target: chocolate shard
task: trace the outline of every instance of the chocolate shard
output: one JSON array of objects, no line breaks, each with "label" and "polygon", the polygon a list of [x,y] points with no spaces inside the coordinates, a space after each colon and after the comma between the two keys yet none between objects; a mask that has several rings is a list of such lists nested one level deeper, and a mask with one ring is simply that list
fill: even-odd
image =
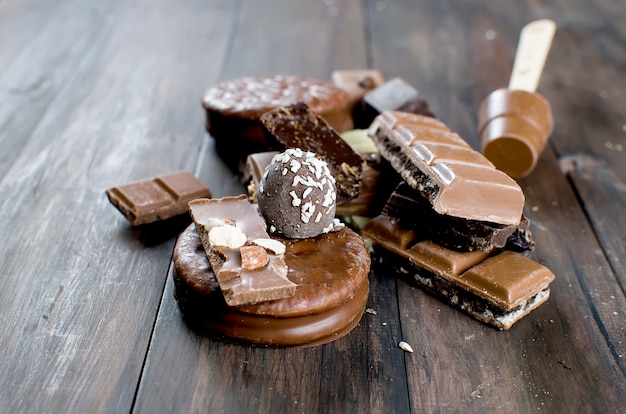
[{"label": "chocolate shard", "polygon": [[399,111],[433,117],[435,116],[430,110],[426,101],[421,98],[418,90],[403,79],[396,77],[371,90],[365,94],[359,104],[358,103],[353,112],[355,128],[368,128],[372,122],[377,116],[385,111]]},{"label": "chocolate shard", "polygon": [[337,205],[359,196],[362,169],[362,159],[339,135],[324,119],[316,114],[303,101],[292,105],[285,106],[263,114],[261,118],[268,142],[272,142],[277,149],[281,152],[289,148],[299,148],[305,151],[314,152],[318,157],[326,162],[336,181],[337,191]]},{"label": "chocolate shard", "polygon": [[192,200],[198,198],[211,198],[211,191],[189,171],[179,171],[171,174],[118,186],[106,190],[106,194],[109,200],[128,220],[134,226],[165,220],[186,213],[188,209],[188,203]]},{"label": "chocolate shard", "polygon": [[460,251],[472,251],[477,250],[488,252],[508,246],[513,250],[522,251],[531,250],[535,247],[528,230],[529,220],[524,216],[518,225],[507,225],[482,221],[471,220],[439,214],[432,207],[428,200],[423,197],[421,193],[402,182],[396,188],[387,201],[382,211],[383,214],[395,220],[401,227],[413,230],[422,238],[431,240],[449,249]]},{"label": "chocolate shard", "polygon": [[[257,259],[248,256],[255,251],[245,250],[243,264],[241,248],[252,246],[259,246],[259,240],[271,239],[266,230],[266,224],[253,206],[247,200],[245,195],[231,197],[226,197],[219,199],[197,199],[189,203],[190,212],[210,263],[220,287],[226,303],[230,306],[242,306],[294,296],[297,285],[287,278],[288,269],[282,253],[276,255],[276,249],[267,249],[267,264],[252,269],[246,264]],[[259,258],[264,262],[266,258]]]},{"label": "chocolate shard", "polygon": [[[411,187],[420,192],[431,204],[438,213],[472,220],[485,221],[507,225],[518,225],[521,219],[525,198],[520,186],[510,177],[497,169],[481,154],[473,149],[457,134],[443,130],[439,126],[431,127],[432,120],[415,114],[409,121],[405,115],[397,116],[390,111],[375,120],[370,129],[370,134],[376,143],[382,156],[388,160],[393,167]],[[424,122],[419,125],[420,118]]]},{"label": "chocolate shard", "polygon": [[419,238],[415,232],[401,227],[389,217],[381,215],[370,221],[362,233],[363,237],[372,241],[374,250],[374,255],[387,269],[391,268],[400,276],[419,286],[437,298],[481,321],[506,331],[515,323],[547,300],[550,293],[549,285],[554,279],[554,274],[544,266],[518,253],[508,251],[488,253],[477,250],[470,252],[460,252],[448,249],[431,241]]}]

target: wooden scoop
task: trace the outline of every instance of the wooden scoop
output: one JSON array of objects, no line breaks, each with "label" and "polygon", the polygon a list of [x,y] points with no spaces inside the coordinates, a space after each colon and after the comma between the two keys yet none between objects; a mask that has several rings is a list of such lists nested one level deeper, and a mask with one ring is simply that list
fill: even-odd
[{"label": "wooden scoop", "polygon": [[530,92],[535,92],[556,30],[556,23],[548,19],[544,19],[534,21],[524,26],[521,32],[511,75],[508,87],[512,90],[522,90]]}]

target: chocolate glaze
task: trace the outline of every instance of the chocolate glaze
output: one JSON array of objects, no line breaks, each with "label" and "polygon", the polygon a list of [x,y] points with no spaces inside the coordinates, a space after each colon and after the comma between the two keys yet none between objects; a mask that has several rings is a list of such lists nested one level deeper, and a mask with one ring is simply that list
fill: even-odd
[{"label": "chocolate glaze", "polygon": [[174,266],[175,295],[182,313],[190,325],[207,333],[240,341],[279,346],[312,346],[332,341],[346,334],[358,324],[365,307],[369,288],[368,275],[370,262],[369,253],[361,237],[347,228],[306,240],[280,240],[288,246],[284,257],[289,267],[289,279],[298,285],[294,297],[249,306],[229,307],[225,304],[197,233],[191,225],[178,239],[173,256]]}]

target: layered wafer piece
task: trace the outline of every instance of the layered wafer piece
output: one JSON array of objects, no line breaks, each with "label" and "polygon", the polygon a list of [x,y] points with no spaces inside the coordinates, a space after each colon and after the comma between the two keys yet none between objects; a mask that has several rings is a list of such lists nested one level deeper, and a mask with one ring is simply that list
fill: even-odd
[{"label": "layered wafer piece", "polygon": [[418,191],[402,181],[391,194],[382,210],[382,214],[394,219],[401,227],[415,231],[422,238],[429,239],[447,248],[458,251],[472,251],[477,250],[488,252],[498,249],[504,249],[522,252],[532,251],[535,245],[529,229],[530,221],[524,215],[518,225],[508,225],[468,219],[439,214],[432,207],[426,198]]},{"label": "layered wafer piece", "polygon": [[431,117],[395,111],[386,111],[377,117],[370,127],[369,133],[376,143],[382,156],[386,158],[409,186],[418,191],[429,201],[435,211],[440,214],[472,220],[484,221],[506,225],[518,225],[521,221],[525,198],[520,186],[506,174],[496,169],[492,163],[468,144],[457,134],[452,132],[441,122]]},{"label": "layered wafer piece", "polygon": [[518,253],[507,251],[497,251],[489,253],[478,250],[470,252],[461,252],[445,248],[429,240],[420,238],[415,231],[400,227],[396,221],[384,215],[380,215],[370,221],[362,233],[363,237],[372,241],[376,257],[387,269],[393,269],[395,273],[419,286],[441,300],[481,321],[506,331],[515,323],[547,300],[550,293],[549,285],[554,279],[552,272],[544,266]]}]

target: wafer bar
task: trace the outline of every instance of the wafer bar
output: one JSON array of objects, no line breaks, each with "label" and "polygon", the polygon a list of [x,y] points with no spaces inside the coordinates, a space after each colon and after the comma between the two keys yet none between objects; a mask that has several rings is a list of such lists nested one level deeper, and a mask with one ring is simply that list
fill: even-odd
[{"label": "wafer bar", "polygon": [[197,198],[208,198],[212,196],[210,190],[190,172],[181,171],[159,177],[135,182],[107,189],[106,193],[109,200],[128,220],[133,226],[150,223],[171,218],[188,212],[188,202]]},{"label": "wafer bar", "polygon": [[370,221],[362,233],[363,237],[370,239],[373,243],[375,257],[387,268],[392,268],[400,276],[414,283],[441,300],[483,322],[494,326],[502,330],[506,330],[549,298],[550,291],[549,286],[554,279],[552,272],[544,266],[518,253],[506,251],[491,255],[483,251],[461,252],[447,249],[431,241],[418,238],[414,231],[402,228],[393,220],[386,216],[380,215]]},{"label": "wafer bar", "polygon": [[268,142],[272,142],[280,152],[288,148],[299,148],[305,151],[314,152],[318,157],[326,162],[336,181],[337,193],[337,205],[356,197],[359,193],[362,168],[362,159],[338,134],[323,118],[316,114],[303,101],[295,104],[282,107],[262,115],[261,120],[266,133]]},{"label": "wafer bar", "polygon": [[495,168],[491,162],[478,152],[473,150],[458,134],[443,130],[439,125],[432,127],[433,121],[427,117],[416,115],[409,118],[396,112],[388,112],[377,117],[370,129],[370,134],[376,143],[381,153],[409,185],[421,193],[431,204],[437,213],[473,220],[485,221],[507,225],[518,225],[521,219],[525,198],[520,186],[509,176]]},{"label": "wafer bar", "polygon": [[[226,303],[230,306],[239,306],[286,298],[295,295],[296,285],[287,278],[288,269],[284,259],[284,245],[276,240],[271,239],[267,233],[265,222],[254,207],[247,200],[245,195],[216,199],[197,199],[189,203],[190,212],[210,263],[220,287]],[[258,247],[264,248],[265,254],[259,251]],[[237,235],[242,236],[242,241],[237,240]],[[260,264],[249,267],[247,263]],[[224,236],[222,230],[228,233]]]},{"label": "wafer bar", "polygon": [[418,191],[413,189],[404,182],[401,182],[390,196],[382,211],[384,215],[394,218],[401,227],[413,230],[422,238],[429,239],[449,249],[460,251],[467,251],[480,250],[488,253],[499,248],[518,251],[531,251],[534,247],[529,228],[529,221],[524,215],[518,225],[506,225],[442,215],[435,211],[427,200]]}]

